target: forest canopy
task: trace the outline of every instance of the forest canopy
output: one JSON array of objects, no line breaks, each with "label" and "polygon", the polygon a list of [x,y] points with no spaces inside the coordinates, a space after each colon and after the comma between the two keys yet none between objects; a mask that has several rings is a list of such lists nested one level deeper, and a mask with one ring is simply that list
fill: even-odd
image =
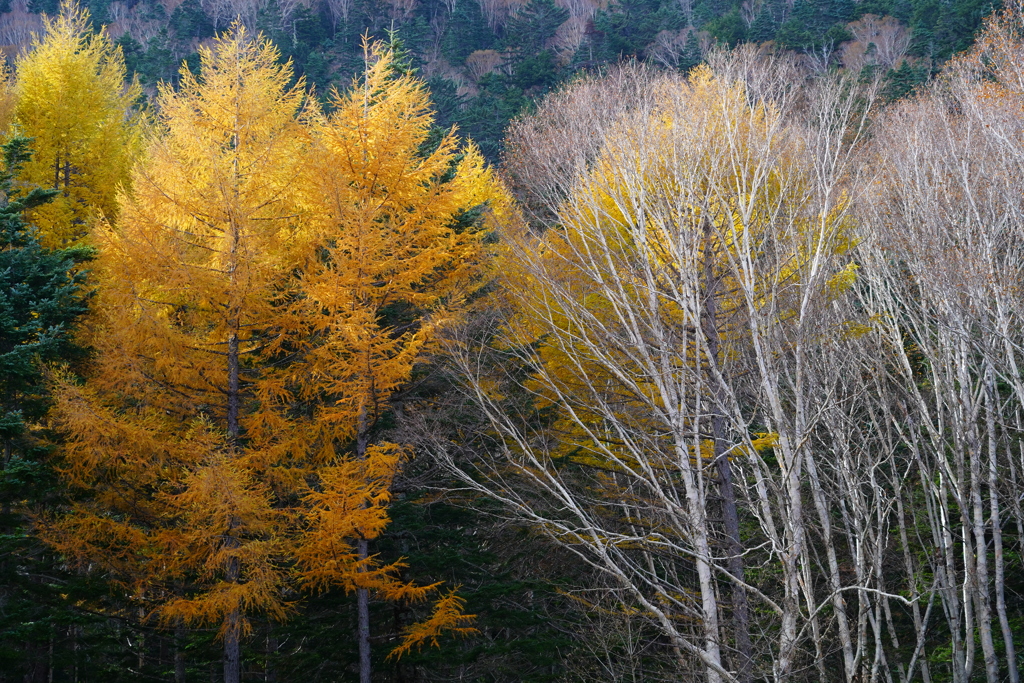
[{"label": "forest canopy", "polygon": [[[3,73],[0,233],[0,681],[517,681],[1019,681],[1024,615],[1024,358],[1024,297],[1024,4],[991,13],[973,42],[927,54],[899,17],[841,7],[746,5],[716,14],[699,2],[672,4],[681,28],[645,37],[637,28],[671,13],[622,2],[587,11],[534,1],[527,5],[445,4],[436,17],[471,11],[501,43],[441,43],[441,55],[458,48],[482,99],[493,85],[537,101],[484,150],[446,117],[436,67],[407,32],[422,5],[391,5],[395,22],[382,41],[363,35],[353,77],[336,85],[287,55],[320,12],[338,43],[364,10],[358,3],[179,4],[169,17],[176,37],[196,50],[164,81],[133,68],[129,42],[96,31],[88,8],[63,4]],[[596,55],[614,41],[622,61],[560,83],[566,44]],[[139,10],[112,3],[103,17],[130,27]],[[784,12],[770,35],[764,13]]]}]

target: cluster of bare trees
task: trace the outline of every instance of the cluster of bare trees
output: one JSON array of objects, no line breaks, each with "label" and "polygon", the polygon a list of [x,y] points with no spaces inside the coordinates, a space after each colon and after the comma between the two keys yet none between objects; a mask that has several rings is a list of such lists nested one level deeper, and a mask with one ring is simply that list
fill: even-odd
[{"label": "cluster of bare trees", "polygon": [[465,383],[464,400],[485,417],[474,441],[436,428],[430,448],[468,487],[502,502],[506,510],[578,556],[601,581],[601,599],[589,603],[599,621],[643,623],[629,638],[657,636],[673,660],[673,680],[746,681],[1017,681],[1021,611],[1024,469],[1024,217],[1024,11],[1017,5],[991,20],[974,51],[953,63],[925,94],[885,107],[874,97],[878,87],[836,75],[809,75],[788,58],[749,49],[711,54],[708,64],[683,77],[633,67],[613,77],[580,82],[550,100],[512,130],[505,172],[528,217],[502,234],[498,321],[452,339],[449,347]]}]

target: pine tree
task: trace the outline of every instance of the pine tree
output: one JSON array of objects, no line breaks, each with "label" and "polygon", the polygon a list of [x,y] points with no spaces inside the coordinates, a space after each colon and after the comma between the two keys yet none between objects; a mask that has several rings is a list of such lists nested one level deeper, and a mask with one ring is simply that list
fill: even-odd
[{"label": "pine tree", "polygon": [[[58,387],[58,418],[69,439],[63,450],[68,480],[90,495],[49,528],[49,540],[65,553],[109,572],[164,623],[216,624],[225,642],[225,681],[239,681],[240,642],[256,612],[282,621],[292,608],[285,591],[297,579],[306,587],[376,590],[393,599],[422,599],[432,587],[413,587],[394,579],[393,567],[377,567],[363,546],[386,526],[390,483],[406,450],[398,444],[373,442],[373,429],[394,389],[407,380],[430,336],[480,270],[480,232],[453,228],[465,214],[500,196],[476,152],[447,135],[431,155],[419,155],[432,124],[423,87],[408,76],[392,77],[390,54],[376,52],[364,78],[348,95],[334,94],[337,111],[328,117],[316,109],[271,45],[238,28],[201,53],[201,76],[182,71],[180,91],[161,88],[159,130],[132,176],[132,194],[122,194],[119,223],[98,233],[100,293],[90,335],[98,357],[83,387],[64,380]],[[433,617],[411,631],[406,647],[435,638],[441,629],[460,624],[459,599],[450,595],[439,600]]]},{"label": "pine tree", "polygon": [[115,216],[117,188],[128,180],[128,171],[139,144],[140,118],[133,108],[142,91],[136,81],[126,82],[126,72],[121,49],[112,45],[104,34],[91,31],[88,11],[68,0],[57,17],[45,19],[43,36],[34,41],[31,50],[16,62],[16,125],[21,134],[34,138],[35,155],[25,163],[20,175],[23,180],[60,191],[51,201],[30,211],[29,219],[39,227],[42,242],[51,248],[79,242],[98,216]]},{"label": "pine tree", "polygon": [[[32,645],[38,636],[49,637],[52,620],[59,617],[52,604],[59,601],[53,588],[36,579],[42,574],[59,574],[29,534],[29,510],[51,497],[52,471],[42,456],[47,452],[39,433],[49,403],[42,364],[74,358],[79,353],[71,338],[74,326],[85,310],[83,273],[73,268],[90,254],[84,249],[50,251],[40,246],[34,229],[23,220],[24,213],[49,201],[56,191],[36,188],[24,192],[12,180],[30,156],[28,139],[15,136],[3,146],[5,164],[0,174],[0,191],[4,197],[0,212],[0,601],[4,606],[0,624],[0,669],[21,673],[22,666],[33,667]],[[32,626],[42,624],[45,635]]]}]

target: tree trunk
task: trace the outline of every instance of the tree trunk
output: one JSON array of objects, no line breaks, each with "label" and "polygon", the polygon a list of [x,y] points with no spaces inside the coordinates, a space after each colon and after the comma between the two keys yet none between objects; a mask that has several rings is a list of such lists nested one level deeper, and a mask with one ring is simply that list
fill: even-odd
[{"label": "tree trunk", "polygon": [[185,683],[186,677],[186,662],[184,649],[185,643],[185,628],[180,622],[175,626],[174,641],[174,667],[175,683]]},{"label": "tree trunk", "polygon": [[275,666],[275,656],[278,650],[279,645],[277,637],[273,630],[273,623],[268,624],[267,646],[265,670],[265,680],[269,683],[275,683],[277,680]]},{"label": "tree trunk", "polygon": [[[356,589],[357,603],[357,633],[359,660],[359,677],[360,683],[371,683],[370,633],[369,590],[361,587]],[[360,462],[365,461],[368,444],[366,410],[364,406],[359,418],[359,430],[356,440],[356,456]],[[359,537],[357,541],[357,554],[360,562],[364,562],[369,558],[367,538]],[[365,564],[359,568],[360,573],[366,571]]]},{"label": "tree trunk", "polygon": [[[969,525],[974,541],[974,560],[973,573],[968,574],[976,605],[980,645],[988,683],[998,683],[999,675],[992,630],[992,619],[989,592],[989,579],[986,537],[985,510],[981,491],[982,479],[981,465],[982,447],[977,421],[977,409],[969,394],[973,384],[968,364],[970,355],[965,341],[961,340],[958,357],[958,377],[960,384],[960,410],[971,410],[962,419],[967,423],[966,440],[969,475],[969,491],[971,512],[963,511],[965,531]],[[970,566],[971,561],[965,542],[964,562]],[[967,637],[972,641],[971,634],[967,633]]]},{"label": "tree trunk", "polygon": [[[239,436],[239,342],[237,329],[230,334],[228,342],[228,388],[227,427],[229,442],[233,448]],[[239,609],[236,605],[226,616],[224,639],[224,683],[240,683],[240,650],[241,616]],[[227,563],[225,579],[228,583],[237,583],[240,577],[240,565],[237,557],[231,557]],[[234,525],[230,523],[225,540],[225,545],[230,548],[238,547],[238,539],[233,535]]]},{"label": "tree trunk", "polygon": [[[228,302],[229,330],[227,357],[228,378],[226,423],[229,448],[233,451],[237,449],[240,432],[239,420],[240,406],[240,346],[239,342],[240,316],[236,302],[232,300]],[[226,616],[224,639],[224,683],[240,683],[240,653],[241,617],[239,608],[236,604]],[[231,282],[231,297],[235,297],[237,257],[240,239],[240,229],[233,215],[229,225],[229,257],[228,270]],[[240,578],[240,563],[236,555],[228,559],[225,578],[228,583],[237,583]],[[235,524],[229,519],[224,545],[230,548],[237,548],[240,541],[233,535]],[[237,156],[232,160],[233,172],[233,186],[237,197],[239,169]],[[236,117],[236,131],[233,137],[234,150],[239,148],[239,125]]]},{"label": "tree trunk", "polygon": [[988,465],[989,511],[993,542],[995,591],[997,616],[1000,623],[1004,644],[1004,651],[1010,683],[1019,683],[1012,629],[1010,625],[1005,602],[1005,581],[1001,515],[998,490],[998,448],[996,426],[996,413],[997,399],[993,367],[986,363],[985,390],[985,405],[989,460]]},{"label": "tree trunk", "polygon": [[[358,588],[356,592],[357,598],[358,625],[357,630],[359,657],[359,677],[360,683],[370,683],[371,676],[370,642],[369,591],[365,588]],[[357,550],[360,560],[368,558],[368,542],[364,539],[357,539]]]},{"label": "tree trunk", "polygon": [[833,537],[831,523],[823,489],[817,470],[813,453],[809,450],[805,458],[812,496],[821,527],[821,534],[824,541],[828,566],[829,586],[832,592],[831,601],[834,609],[843,656],[845,677],[847,681],[852,682],[856,675],[856,666],[854,649],[850,631],[845,599],[841,590],[842,584],[838,558]]},{"label": "tree trunk", "polygon": [[[240,683],[240,671],[241,667],[240,654],[241,618],[239,609],[236,607],[229,612],[226,619],[224,639],[224,683]],[[228,569],[226,579],[229,583],[237,582],[239,575],[239,562],[237,558],[231,558],[228,563]]]},{"label": "tree trunk", "polygon": [[[714,399],[712,423],[715,462],[718,476],[718,486],[722,501],[728,555],[727,568],[730,575],[737,579],[731,586],[732,615],[736,654],[735,669],[739,683],[749,683],[752,679],[752,659],[753,653],[749,630],[749,612],[746,591],[739,582],[744,581],[744,567],[743,552],[731,463],[726,454],[726,427],[724,414],[726,403],[723,387],[716,377],[710,377]],[[719,336],[717,298],[718,281],[714,273],[710,249],[712,224],[705,220],[704,275],[705,301],[703,326],[708,348],[708,362],[718,368],[720,341]]]},{"label": "tree trunk", "polygon": [[[723,515],[729,555],[727,566],[729,573],[740,581],[744,581],[744,563],[738,515],[730,461],[728,457],[723,455],[724,427],[724,418],[720,415],[716,415],[713,421],[719,490],[723,500]],[[735,666],[738,682],[745,683],[752,681],[752,647],[749,631],[749,612],[746,591],[739,582],[733,582],[731,588],[733,627],[736,651]]]}]

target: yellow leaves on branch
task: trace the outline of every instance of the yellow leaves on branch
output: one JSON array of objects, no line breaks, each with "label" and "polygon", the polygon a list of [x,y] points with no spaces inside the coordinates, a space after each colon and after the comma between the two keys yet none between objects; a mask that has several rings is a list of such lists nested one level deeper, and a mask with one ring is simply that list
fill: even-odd
[{"label": "yellow leaves on branch", "polygon": [[463,612],[465,605],[465,601],[456,595],[454,591],[450,591],[436,602],[432,614],[428,619],[407,628],[401,644],[389,654],[389,658],[401,656],[428,643],[434,646],[440,645],[438,639],[442,634],[469,635],[476,632],[475,628],[464,626],[472,621],[475,615],[467,615]]},{"label": "yellow leaves on branch", "polygon": [[[433,120],[424,86],[410,77],[392,75],[392,55],[374,46],[364,76],[346,93],[333,92],[334,113],[322,113],[271,45],[238,26],[200,53],[200,75],[183,70],[180,89],[161,86],[155,124],[128,186],[118,197],[117,219],[96,232],[98,295],[88,333],[97,355],[83,387],[56,377],[56,418],[66,437],[64,474],[89,494],[69,516],[50,524],[50,542],[83,561],[111,554],[110,570],[164,620],[223,625],[229,614],[263,613],[280,620],[291,607],[284,597],[287,586],[367,588],[390,600],[422,600],[437,586],[413,586],[395,578],[399,565],[383,566],[354,552],[355,539],[375,539],[386,526],[391,482],[408,449],[370,438],[377,420],[429,347],[436,328],[458,314],[465,297],[482,279],[481,233],[491,213],[506,210],[508,200],[475,149],[449,134],[424,155]],[[463,623],[457,597],[443,597],[416,643]]]},{"label": "yellow leaves on branch", "polygon": [[[371,560],[360,560],[352,541],[358,538],[377,538],[389,522],[386,511],[390,498],[390,484],[407,450],[396,444],[384,443],[370,446],[362,460],[347,460],[336,465],[321,468],[318,473],[322,484],[322,489],[308,492],[305,497],[307,530],[302,544],[296,551],[295,560],[304,584],[309,588],[321,590],[334,586],[341,586],[348,590],[367,588],[386,591],[399,590],[392,576],[398,565],[376,568]],[[411,595],[421,598],[429,588],[410,586]]]},{"label": "yellow leaves on branch", "polygon": [[[507,329],[509,347],[537,348],[531,361],[539,369],[526,384],[541,408],[556,406],[552,428],[560,454],[598,471],[663,473],[699,464],[708,445],[695,446],[709,431],[721,377],[750,357],[753,334],[783,333],[794,317],[799,293],[812,286],[825,299],[838,297],[853,285],[857,266],[841,264],[852,243],[847,197],[841,196],[824,206],[816,201],[814,169],[805,133],[768,99],[754,97],[742,82],[701,65],[684,80],[665,77],[653,85],[652,105],[627,113],[605,131],[602,148],[588,168],[582,169],[557,212],[559,223],[542,234],[510,231],[501,265],[507,299],[515,313]],[[824,278],[817,274],[823,260],[831,270]],[[734,447],[745,437],[733,434]]]},{"label": "yellow leaves on branch", "polygon": [[94,222],[101,217],[113,218],[117,212],[116,193],[119,186],[127,182],[129,169],[141,141],[140,115],[133,109],[142,89],[135,79],[126,84],[126,69],[120,48],[111,44],[104,34],[91,31],[88,12],[72,0],[65,0],[57,17],[45,18],[43,35],[34,40],[31,50],[17,60],[14,121],[22,134],[33,139],[34,156],[20,174],[24,180],[61,191],[54,200],[30,212],[29,220],[39,227],[44,245],[57,247],[82,240]]}]

